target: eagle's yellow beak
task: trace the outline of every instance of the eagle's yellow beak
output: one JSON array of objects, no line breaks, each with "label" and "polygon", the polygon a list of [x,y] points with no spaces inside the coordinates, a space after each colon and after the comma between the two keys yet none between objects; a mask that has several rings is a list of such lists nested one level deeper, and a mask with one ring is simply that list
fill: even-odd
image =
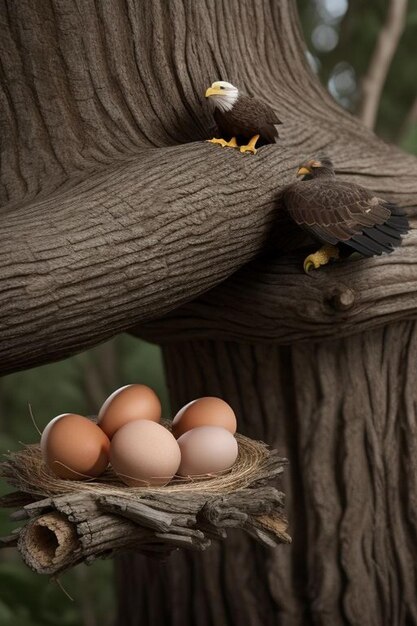
[{"label": "eagle's yellow beak", "polygon": [[307,175],[311,173],[311,170],[308,168],[303,166],[299,168],[297,172],[297,176]]},{"label": "eagle's yellow beak", "polygon": [[205,95],[206,98],[215,95],[220,95],[222,94],[222,90],[218,87],[210,87],[206,90]]}]

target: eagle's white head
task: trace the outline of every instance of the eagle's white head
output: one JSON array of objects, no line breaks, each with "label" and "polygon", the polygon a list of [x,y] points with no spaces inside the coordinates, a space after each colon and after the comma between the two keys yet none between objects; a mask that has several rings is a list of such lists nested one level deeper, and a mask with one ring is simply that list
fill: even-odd
[{"label": "eagle's white head", "polygon": [[206,90],[205,95],[213,105],[213,106],[218,108],[222,111],[227,111],[231,109],[235,103],[239,95],[238,89],[230,83],[223,81],[216,81]]}]

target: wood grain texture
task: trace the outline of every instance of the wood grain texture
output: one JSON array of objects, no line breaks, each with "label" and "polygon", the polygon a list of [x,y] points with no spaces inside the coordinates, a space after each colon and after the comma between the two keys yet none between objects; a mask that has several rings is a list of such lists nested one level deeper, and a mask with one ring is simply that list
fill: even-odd
[{"label": "wood grain texture", "polygon": [[308,276],[300,276],[305,250],[279,257],[264,256],[248,264],[220,285],[192,301],[181,306],[160,319],[147,322],[132,331],[136,335],[148,340],[164,344],[194,338],[205,338],[231,340],[246,343],[254,342],[284,344],[342,337],[378,327],[397,320],[415,319],[417,314],[417,277],[414,264],[414,249],[417,239],[413,231],[404,238],[401,248],[389,255],[363,260],[358,259],[335,263]]},{"label": "wood grain texture", "polygon": [[290,471],[285,478],[286,501],[293,544],[268,551],[236,532],[228,541],[200,555],[178,553],[166,564],[151,563],[141,556],[127,555],[119,561],[117,570],[121,597],[118,624],[125,626],[159,625],[286,626],[416,626],[417,622],[416,578],[417,570],[415,558],[417,523],[417,424],[415,415],[417,363],[417,327],[415,322],[402,322],[344,339],[284,347],[205,340],[181,342],[163,348],[174,411],[194,396],[218,395],[230,402],[238,416],[238,430],[251,437],[264,439],[290,459]]},{"label": "wood grain texture", "polygon": [[[326,149],[345,178],[359,182],[415,211],[417,160],[377,140],[327,95],[307,66],[293,3],[289,0],[214,1],[164,0],[94,3],[90,0],[43,3],[2,1],[0,53],[2,64],[0,100],[1,147],[0,192],[3,203],[0,220],[0,326],[2,333],[0,368],[3,373],[68,356],[150,319],[155,319],[220,283],[273,241],[277,252],[288,242],[287,227],[281,219],[279,191],[293,176],[297,163],[307,155]],[[215,78],[227,79],[271,105],[283,123],[279,144],[261,149],[256,157],[202,143],[212,124],[211,113],[202,94]],[[284,261],[285,273],[292,275],[294,296],[304,295],[305,279],[292,258]],[[402,271],[400,251],[391,269],[394,275]],[[411,274],[415,264],[412,246],[407,266]]]}]

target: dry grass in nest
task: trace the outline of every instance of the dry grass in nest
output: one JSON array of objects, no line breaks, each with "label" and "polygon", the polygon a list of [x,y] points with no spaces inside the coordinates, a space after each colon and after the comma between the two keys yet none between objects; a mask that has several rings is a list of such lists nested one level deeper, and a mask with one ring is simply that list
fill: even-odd
[{"label": "dry grass in nest", "polygon": [[196,492],[204,491],[211,495],[222,494],[246,487],[263,478],[263,471],[265,463],[270,457],[271,453],[263,442],[255,441],[236,433],[239,451],[237,459],[231,469],[219,474],[209,477],[205,476],[188,478],[177,476],[166,486],[158,487],[153,486],[129,487],[122,482],[110,466],[100,478],[78,481],[61,479],[55,476],[44,463],[39,444],[26,445],[22,450],[5,455],[5,460],[0,465],[0,475],[4,477],[8,483],[20,491],[43,497],[47,497],[76,492],[86,492],[95,494],[110,493],[114,495],[126,496],[128,492],[132,497],[146,495],[153,493]]}]

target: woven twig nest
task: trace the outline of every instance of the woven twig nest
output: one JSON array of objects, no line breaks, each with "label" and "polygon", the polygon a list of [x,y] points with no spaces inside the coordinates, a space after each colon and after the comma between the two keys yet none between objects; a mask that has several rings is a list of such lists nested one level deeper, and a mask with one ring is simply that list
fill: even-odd
[{"label": "woven twig nest", "polygon": [[3,546],[17,546],[26,564],[38,573],[55,575],[81,562],[90,563],[98,558],[110,557],[119,552],[133,550],[156,556],[165,555],[176,548],[205,550],[213,540],[225,539],[227,528],[241,528],[267,546],[290,542],[283,510],[284,495],[276,487],[266,484],[283,471],[285,460],[263,443],[236,434],[239,450],[237,461],[231,469],[221,475],[196,479],[175,478],[169,485],[162,487],[126,487],[110,468],[98,479],[90,481],[72,481],[59,479],[50,472],[43,461],[39,445],[30,445],[18,452],[8,454],[0,465],[0,473],[16,491],[0,499],[0,506],[18,508],[11,516],[14,520],[21,520],[26,523],[10,536],[1,539]]}]

